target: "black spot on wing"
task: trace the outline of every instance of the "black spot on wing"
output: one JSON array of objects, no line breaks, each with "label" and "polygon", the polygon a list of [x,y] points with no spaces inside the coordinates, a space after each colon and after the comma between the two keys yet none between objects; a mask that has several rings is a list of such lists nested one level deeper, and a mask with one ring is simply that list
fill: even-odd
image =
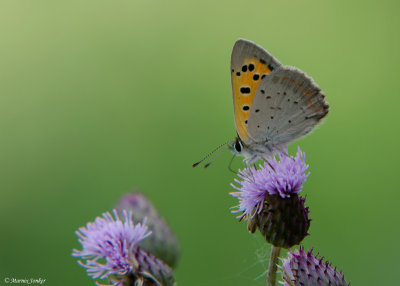
[{"label": "black spot on wing", "polygon": [[244,94],[250,94],[251,90],[250,87],[241,87],[240,90],[241,93]]}]

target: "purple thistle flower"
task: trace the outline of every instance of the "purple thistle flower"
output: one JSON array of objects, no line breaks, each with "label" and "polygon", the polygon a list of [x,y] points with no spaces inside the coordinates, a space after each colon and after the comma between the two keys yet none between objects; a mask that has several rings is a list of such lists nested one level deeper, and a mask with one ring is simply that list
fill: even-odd
[{"label": "purple thistle flower", "polygon": [[80,257],[86,260],[86,262],[79,261],[79,264],[87,269],[88,275],[95,279],[98,278],[109,278],[116,285],[122,285],[122,282],[113,280],[109,275],[117,275],[117,276],[130,274],[134,269],[135,265],[132,265],[132,252],[137,244],[142,240],[151,234],[145,224],[147,219],[144,219],[142,223],[133,224],[132,213],[122,212],[124,218],[123,222],[119,217],[117,211],[113,210],[114,217],[108,212],[104,213],[101,217],[97,217],[94,222],[90,222],[85,227],[81,227],[76,233],[83,248],[81,251],[74,249],[72,255],[76,257]]},{"label": "purple thistle flower", "polygon": [[312,254],[312,249],[306,253],[302,247],[301,250],[289,251],[287,257],[282,260],[282,270],[284,282],[283,286],[298,286],[302,285],[307,286],[346,286],[348,285],[343,274],[330,265],[328,261],[324,262],[322,258],[318,258]]},{"label": "purple thistle flower", "polygon": [[242,218],[245,216],[253,216],[260,213],[263,208],[265,199],[267,195],[278,195],[283,198],[288,198],[292,195],[297,194],[301,191],[304,184],[310,173],[306,173],[308,166],[305,162],[305,154],[298,146],[296,157],[289,156],[283,152],[279,153],[279,161],[274,157],[269,160],[269,164],[260,165],[258,170],[254,167],[248,167],[239,171],[238,175],[242,180],[235,179],[235,182],[241,186],[231,185],[239,192],[232,192],[231,195],[239,199],[239,203],[238,210],[232,211],[243,213],[237,218]]},{"label": "purple thistle flower", "polygon": [[176,266],[179,259],[180,247],[177,238],[172,230],[149,199],[139,192],[136,191],[125,195],[120,199],[116,208],[119,213],[123,210],[130,211],[132,212],[134,221],[140,221],[147,217],[147,225],[152,234],[151,236],[146,239],[141,241],[138,245],[141,249],[155,256],[160,259],[171,267]]}]

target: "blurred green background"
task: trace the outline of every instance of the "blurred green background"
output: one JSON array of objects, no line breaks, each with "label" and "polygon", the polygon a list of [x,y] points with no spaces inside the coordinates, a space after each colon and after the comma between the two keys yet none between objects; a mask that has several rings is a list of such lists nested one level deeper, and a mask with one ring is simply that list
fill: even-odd
[{"label": "blurred green background", "polygon": [[[311,135],[291,145],[291,153],[299,143],[306,152],[311,174],[304,189],[313,220],[309,236],[303,241],[306,248],[313,247],[343,271],[351,285],[398,285],[400,227],[399,222],[399,118],[399,5],[397,1],[163,1],[104,1],[16,1],[0,1],[0,187],[0,229],[0,286],[5,277],[47,279],[46,285],[95,285],[71,255],[72,248],[80,248],[74,231],[114,205],[120,196],[137,188],[149,197],[179,236],[182,249],[181,261],[175,273],[179,285],[205,286],[212,285],[265,285],[265,277],[260,277],[266,268],[269,248],[258,235],[250,235],[229,209],[237,203],[229,194],[234,176],[227,168],[231,155],[227,151],[208,169],[192,169],[191,165],[216,146],[235,136],[232,106],[229,65],[231,49],[239,36],[252,40],[266,48],[284,64],[297,66],[314,78],[326,94],[332,110],[323,124]],[[235,159],[234,168],[242,167],[240,160]]]}]

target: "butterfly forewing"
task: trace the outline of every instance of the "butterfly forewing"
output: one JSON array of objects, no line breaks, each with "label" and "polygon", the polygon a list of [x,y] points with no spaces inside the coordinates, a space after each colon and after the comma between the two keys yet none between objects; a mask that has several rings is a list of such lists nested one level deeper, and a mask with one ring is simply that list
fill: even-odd
[{"label": "butterfly forewing", "polygon": [[231,61],[231,72],[234,110],[234,114],[237,133],[243,142],[248,143],[250,140],[248,133],[249,117],[256,92],[261,82],[274,70],[275,70],[281,66],[281,64],[263,48],[248,40],[239,39],[235,44],[232,52]]},{"label": "butterfly forewing", "polygon": [[302,71],[291,67],[282,66],[262,80],[256,92],[250,112],[248,120],[248,132],[250,137],[257,143],[267,144],[271,146],[276,146],[285,145],[311,131],[328,112],[329,107],[325,100],[325,96],[311,78],[305,75]]}]

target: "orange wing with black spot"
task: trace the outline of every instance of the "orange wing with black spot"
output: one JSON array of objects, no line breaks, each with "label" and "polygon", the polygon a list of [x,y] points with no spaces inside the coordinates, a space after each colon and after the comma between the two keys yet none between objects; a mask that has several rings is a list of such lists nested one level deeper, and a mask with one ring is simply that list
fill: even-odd
[{"label": "orange wing with black spot", "polygon": [[244,143],[248,143],[252,141],[252,139],[248,132],[248,119],[255,95],[260,82],[266,79],[271,72],[281,66],[278,60],[271,55],[266,50],[252,42],[244,39],[238,39],[233,48],[231,59],[231,72],[233,99],[235,123],[237,132],[240,138]]}]

